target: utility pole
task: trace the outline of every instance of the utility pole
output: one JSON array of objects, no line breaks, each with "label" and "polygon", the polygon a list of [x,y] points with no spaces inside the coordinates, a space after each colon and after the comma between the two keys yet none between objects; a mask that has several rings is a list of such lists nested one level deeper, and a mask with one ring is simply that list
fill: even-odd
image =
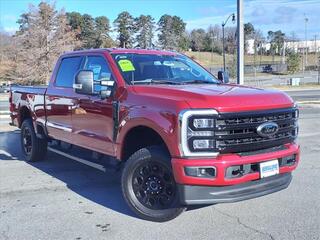
[{"label": "utility pole", "polygon": [[317,35],[314,35],[314,45],[315,51],[314,49],[315,53],[315,57],[317,66],[318,66],[318,51],[317,47],[318,49],[317,44]]},{"label": "utility pole", "polygon": [[237,84],[244,84],[244,33],[243,14],[243,0],[237,0],[237,32],[238,40],[237,38],[238,47],[237,56],[238,59],[237,64]]},{"label": "utility pole", "polygon": [[315,56],[317,69],[318,75],[318,85],[320,85],[320,65],[319,67],[320,63],[320,58],[318,58],[318,52],[317,39],[317,35],[314,36],[315,52]]},{"label": "utility pole", "polygon": [[304,18],[305,22],[305,42],[304,52],[305,54],[304,59],[304,63],[303,74],[305,70],[305,69],[307,66],[307,59],[308,49],[307,34],[307,24],[309,20],[306,16],[305,14],[305,20]]}]

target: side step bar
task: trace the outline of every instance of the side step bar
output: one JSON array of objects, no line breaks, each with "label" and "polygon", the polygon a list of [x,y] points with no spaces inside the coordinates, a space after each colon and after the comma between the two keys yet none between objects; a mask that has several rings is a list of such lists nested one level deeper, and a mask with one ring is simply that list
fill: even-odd
[{"label": "side step bar", "polygon": [[48,150],[50,151],[58,154],[73,160],[81,163],[94,168],[104,172],[106,172],[106,168],[102,165],[86,160],[79,157],[74,156],[70,154],[66,153],[62,151],[48,146]]}]

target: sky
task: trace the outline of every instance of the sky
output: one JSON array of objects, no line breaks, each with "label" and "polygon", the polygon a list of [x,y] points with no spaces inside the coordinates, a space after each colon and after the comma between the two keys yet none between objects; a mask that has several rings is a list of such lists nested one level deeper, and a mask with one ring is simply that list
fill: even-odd
[{"label": "sky", "polygon": [[[65,8],[65,11],[77,11],[81,13],[88,13],[94,17],[104,15],[108,17],[112,22],[120,12],[125,10],[131,13],[135,17],[141,14],[149,14],[154,17],[156,21],[164,14],[176,15],[181,17],[187,24],[187,30],[195,28],[208,28],[209,25],[221,24],[231,13],[236,13],[236,0],[56,0],[55,2],[57,9]],[[293,31],[299,39],[305,38],[305,18],[308,18],[307,29],[307,35],[308,39],[313,39],[316,34],[320,39],[320,0],[244,0],[244,22],[251,22],[257,28],[263,32],[266,37],[268,30],[276,31],[281,30],[291,37]],[[0,0],[0,30],[12,33],[19,28],[16,22],[20,14],[26,12],[30,3],[35,5],[39,4],[40,0]],[[228,26],[235,26],[230,20]]]}]

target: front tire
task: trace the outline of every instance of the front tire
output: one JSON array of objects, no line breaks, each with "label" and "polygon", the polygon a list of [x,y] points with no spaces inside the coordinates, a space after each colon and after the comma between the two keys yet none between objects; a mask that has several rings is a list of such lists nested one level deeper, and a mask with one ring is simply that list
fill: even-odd
[{"label": "front tire", "polygon": [[129,206],[140,218],[151,221],[160,222],[168,221],[177,217],[186,209],[180,206],[179,195],[172,171],[170,156],[164,148],[158,146],[154,146],[137,150],[128,160],[125,165],[122,175],[122,190],[124,198]]},{"label": "front tire", "polygon": [[27,119],[23,121],[21,128],[21,143],[22,151],[27,162],[34,162],[39,161],[44,159],[47,151],[47,140],[45,139],[41,139],[37,137],[34,129],[33,124],[31,119]]}]

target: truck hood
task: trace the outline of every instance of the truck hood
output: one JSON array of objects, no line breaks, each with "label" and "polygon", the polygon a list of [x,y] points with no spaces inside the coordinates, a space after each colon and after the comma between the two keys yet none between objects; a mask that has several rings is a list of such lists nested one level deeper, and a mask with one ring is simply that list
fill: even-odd
[{"label": "truck hood", "polygon": [[217,110],[220,112],[231,112],[250,111],[271,109],[278,108],[288,108],[293,106],[293,101],[286,93],[276,90],[267,90],[236,85],[226,84],[213,85],[213,84],[189,84],[185,85],[144,85],[134,86],[134,90],[137,94],[146,96],[148,95],[155,97],[179,101],[186,101],[191,108],[212,108]]}]

